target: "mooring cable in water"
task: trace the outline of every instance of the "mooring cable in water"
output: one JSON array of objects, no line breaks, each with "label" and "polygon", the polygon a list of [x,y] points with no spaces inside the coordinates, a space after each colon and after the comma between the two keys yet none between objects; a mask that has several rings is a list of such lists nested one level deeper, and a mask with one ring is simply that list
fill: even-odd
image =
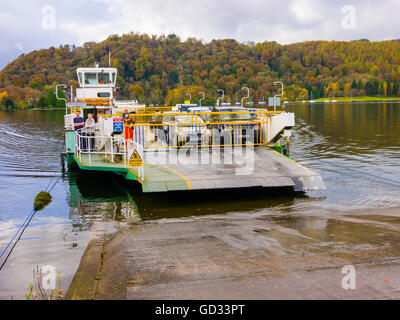
[{"label": "mooring cable in water", "polygon": [[[17,243],[18,243],[22,236],[26,228],[27,228],[37,211],[39,211],[39,208],[35,205],[31,212],[24,221],[18,229],[17,231],[0,254],[0,259],[3,257],[7,250],[13,242],[14,240],[17,236],[19,234],[18,238],[17,238],[3,262],[0,267],[0,271],[1,271],[11,254]],[[46,187],[45,192],[49,194],[54,188],[56,184],[57,184],[60,177],[57,178],[53,184],[53,182],[56,177],[58,174],[59,170],[62,166],[61,162],[55,173]],[[65,141],[64,141],[62,149],[63,150],[65,145]]]},{"label": "mooring cable in water", "polygon": [[[36,209],[34,208],[31,213],[20,227],[6,247],[1,254],[0,257],[1,258],[4,254],[15,238],[18,234],[21,229],[22,229],[22,231],[19,236],[17,240],[15,241],[8,254],[4,260],[1,266],[0,265],[0,270],[2,270],[2,269],[6,263],[14,248],[22,236],[25,230],[29,224],[36,212]],[[30,219],[28,221],[25,226],[25,223],[28,218]]]},{"label": "mooring cable in water", "polygon": [[[0,255],[0,260],[13,242],[17,235],[19,234],[19,235],[17,239],[14,243],[4,260],[0,267],[0,271],[1,271],[14,249],[17,243],[18,243],[22,236],[25,230],[28,226],[36,213],[36,212],[40,210],[35,206],[25,220],[21,225],[10,241],[8,243]],[[58,181],[58,179],[54,182],[53,186],[49,189],[50,186],[52,181],[53,181],[56,174],[52,177],[51,181],[46,188],[46,192],[49,192],[54,188]]]},{"label": "mooring cable in water", "polygon": [[[313,160],[329,165],[334,167],[338,167],[343,169],[359,173],[360,174],[361,174],[373,177],[379,179],[387,181],[392,183],[399,184],[400,184],[400,181],[398,180],[393,179],[376,175],[371,173],[356,169],[348,167],[343,165],[331,163],[331,162],[323,160],[314,157],[303,155],[305,154],[297,154],[299,156],[303,157],[307,159]],[[291,152],[293,153],[291,154],[296,154],[296,153]]]},{"label": "mooring cable in water", "polygon": [[[1,253],[0,256],[1,259],[2,257],[13,241],[25,224],[29,219],[35,212],[36,210],[34,209],[36,208],[32,209],[31,213],[30,213],[22,224],[14,235],[7,245]],[[1,266],[0,269],[1,271]]]}]

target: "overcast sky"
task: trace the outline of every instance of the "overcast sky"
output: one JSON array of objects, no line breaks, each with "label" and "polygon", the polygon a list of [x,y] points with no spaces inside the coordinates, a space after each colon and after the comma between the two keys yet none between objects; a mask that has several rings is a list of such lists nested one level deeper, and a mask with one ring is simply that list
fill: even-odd
[{"label": "overcast sky", "polygon": [[309,40],[352,40],[366,38],[374,40],[400,39],[399,17],[400,9],[400,0],[245,0],[82,0],[17,0],[7,1],[3,0],[0,9],[0,69],[17,57],[32,50],[67,44],[81,45],[84,41],[101,41],[110,34],[136,32],[160,35],[174,33],[185,39],[192,36],[207,41],[213,39],[234,38],[241,42],[248,41],[260,42],[273,40],[283,44]]}]

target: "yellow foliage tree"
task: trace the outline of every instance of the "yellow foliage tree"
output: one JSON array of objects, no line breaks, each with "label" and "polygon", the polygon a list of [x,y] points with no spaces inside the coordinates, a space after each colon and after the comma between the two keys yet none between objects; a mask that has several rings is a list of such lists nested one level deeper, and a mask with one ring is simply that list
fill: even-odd
[{"label": "yellow foliage tree", "polygon": [[326,89],[325,90],[325,95],[328,96],[330,91],[332,91],[333,95],[335,96],[337,93],[340,87],[338,83],[330,83]]},{"label": "yellow foliage tree", "polygon": [[298,85],[290,85],[292,86],[285,87],[284,94],[282,95],[282,99],[283,101],[287,100],[292,101],[297,101],[308,100],[309,98],[309,94],[308,90],[303,88]]},{"label": "yellow foliage tree", "polygon": [[351,92],[352,84],[350,83],[346,83],[344,87],[344,92],[345,96],[349,96],[350,92]]},{"label": "yellow foliage tree", "polygon": [[190,94],[192,98],[192,100],[199,95],[199,92],[204,91],[200,86],[180,86],[172,90],[168,91],[166,99],[166,105],[175,105],[179,103],[183,103],[184,101],[189,100],[188,94]]},{"label": "yellow foliage tree", "polygon": [[8,98],[8,94],[7,91],[3,91],[5,92],[1,92],[0,95],[0,103],[2,103]]},{"label": "yellow foliage tree", "polygon": [[385,80],[382,85],[382,89],[384,97],[385,96],[387,96],[388,90],[388,84]]}]

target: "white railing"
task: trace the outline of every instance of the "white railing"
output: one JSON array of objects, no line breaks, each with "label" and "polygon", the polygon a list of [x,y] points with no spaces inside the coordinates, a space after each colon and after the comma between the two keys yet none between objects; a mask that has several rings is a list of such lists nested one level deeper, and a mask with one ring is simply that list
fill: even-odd
[{"label": "white railing", "polygon": [[[90,165],[92,165],[93,155],[101,155],[112,163],[120,163],[123,161],[124,164],[126,164],[126,152],[123,139],[122,137],[114,137],[101,135],[97,135],[92,131],[75,131],[75,154],[81,162],[82,160],[82,155],[88,154],[88,161]],[[99,145],[103,146],[101,150],[96,147]]]},{"label": "white railing", "polygon": [[[97,156],[97,160],[104,161],[104,160],[108,161],[112,164],[118,165],[126,168],[133,167],[129,165],[129,151],[137,150],[143,162],[143,147],[138,143],[133,141],[127,140],[121,135],[113,137],[113,136],[96,135],[94,131],[75,131],[75,155],[81,163],[84,155],[88,155],[86,160],[89,165],[95,165],[97,164],[101,166],[101,163],[96,163],[95,155],[101,155],[100,160]],[[142,180],[144,177],[144,170],[142,166],[138,168],[138,175]],[[101,145],[101,149],[97,148]]]}]

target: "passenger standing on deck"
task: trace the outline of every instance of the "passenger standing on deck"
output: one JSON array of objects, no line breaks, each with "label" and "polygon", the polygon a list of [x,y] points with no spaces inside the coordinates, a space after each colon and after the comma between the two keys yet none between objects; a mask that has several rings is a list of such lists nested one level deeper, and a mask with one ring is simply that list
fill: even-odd
[{"label": "passenger standing on deck", "polygon": [[125,123],[129,118],[130,113],[129,113],[128,109],[125,109],[123,114],[122,116],[124,120]]},{"label": "passenger standing on deck", "polygon": [[219,118],[220,115],[216,113],[218,112],[218,111],[216,107],[214,106],[211,111],[211,115],[210,118],[211,122],[214,122],[212,123],[218,122]]},{"label": "passenger standing on deck", "polygon": [[136,123],[134,113],[131,113],[129,116],[128,120],[125,123],[125,139],[128,140],[133,140],[134,127],[133,127],[135,124]]},{"label": "passenger standing on deck", "polygon": [[73,120],[74,126],[74,130],[78,132],[79,136],[79,147],[82,148],[84,143],[83,138],[79,135],[81,135],[81,132],[84,126],[84,119],[81,117],[80,112],[81,111],[76,111],[75,116],[75,117]]},{"label": "passenger standing on deck", "polygon": [[85,128],[94,129],[95,125],[95,121],[93,117],[93,114],[89,113],[88,116],[87,120],[85,122]]},{"label": "passenger standing on deck", "polygon": [[88,116],[87,120],[85,122],[85,130],[86,136],[89,138],[86,138],[87,142],[87,144],[86,144],[89,151],[95,150],[94,149],[94,137],[93,139],[95,126],[96,125],[95,121],[93,117],[93,114],[89,113]]},{"label": "passenger standing on deck", "polygon": [[84,126],[84,119],[81,117],[80,112],[81,111],[76,111],[75,115],[76,115],[74,119],[73,118],[74,127],[75,131],[81,130]]}]

